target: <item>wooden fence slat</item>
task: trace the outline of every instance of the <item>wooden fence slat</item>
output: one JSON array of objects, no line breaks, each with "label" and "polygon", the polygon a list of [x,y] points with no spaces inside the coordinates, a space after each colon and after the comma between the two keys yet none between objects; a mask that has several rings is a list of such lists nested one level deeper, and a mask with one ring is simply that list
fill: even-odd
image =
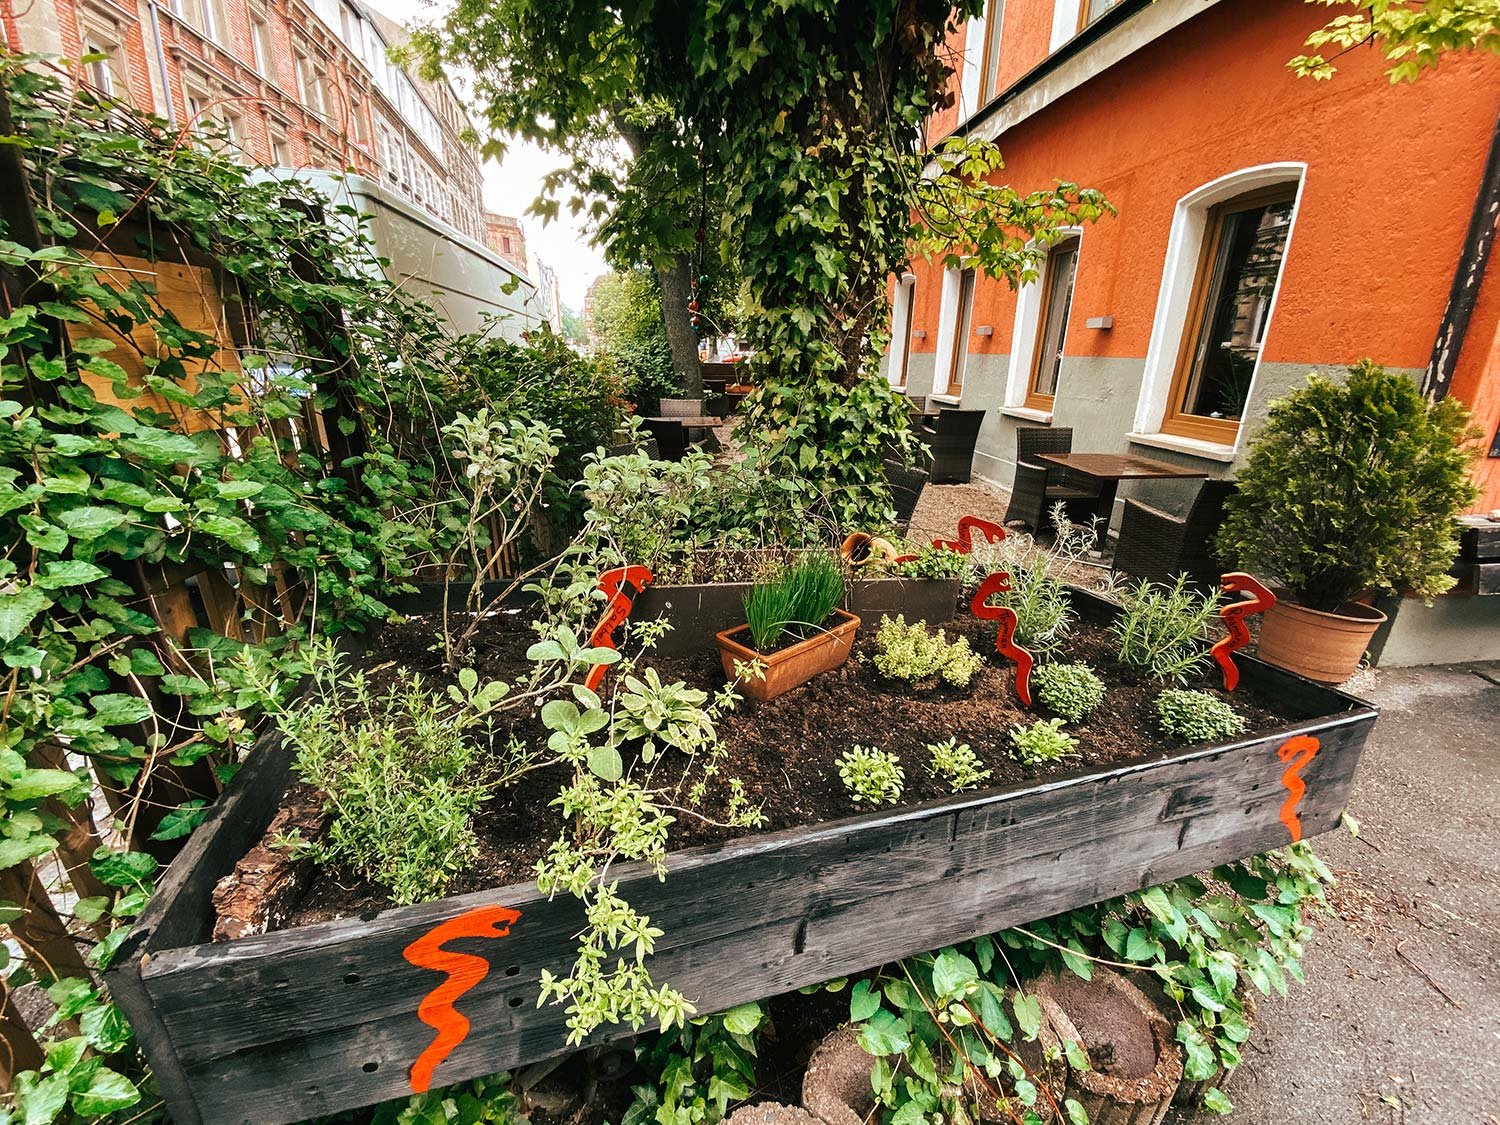
[{"label": "wooden fence slat", "polygon": [[5,982],[0,982],[0,1034],[0,1090],[12,1090],[15,1075],[22,1071],[39,1069],[44,1059],[43,1051],[15,1002],[13,990]]},{"label": "wooden fence slat", "polygon": [[32,862],[25,861],[0,871],[0,899],[20,905],[23,912],[9,927],[14,937],[23,948],[27,959],[39,976],[60,979],[75,977],[92,979],[90,970],[52,901]]}]

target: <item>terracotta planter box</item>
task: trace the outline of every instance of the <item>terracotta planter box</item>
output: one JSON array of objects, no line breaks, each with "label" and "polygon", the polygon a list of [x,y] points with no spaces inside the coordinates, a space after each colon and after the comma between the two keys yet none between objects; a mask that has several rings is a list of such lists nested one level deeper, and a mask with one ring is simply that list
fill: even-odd
[{"label": "terracotta planter box", "polygon": [[[714,650],[716,636],[745,622],[743,600],[752,586],[747,581],[699,584],[650,586],[635,598],[631,619],[647,620],[661,616],[669,617],[674,627],[654,645],[653,652],[670,657]],[[908,621],[921,621],[938,625],[954,618],[962,588],[959,579],[924,579],[876,578],[856,580],[850,584],[847,610],[874,626],[882,614],[903,614]]]},{"label": "terracotta planter box", "polygon": [[[705,1013],[792,990],[1240,859],[1337,826],[1375,710],[1353,698],[1251,658],[1241,658],[1242,682],[1275,696],[1290,720],[1221,744],[1191,746],[1107,768],[1083,768],[1044,779],[671,853],[666,881],[638,865],[614,869],[621,894],[665,931],[649,964],[656,979],[680,988]],[[131,1021],[177,1125],[219,1121],[279,1125],[409,1094],[411,1066],[435,1039],[418,1008],[447,975],[409,962],[404,951],[461,916],[495,906],[520,912],[506,936],[452,939],[446,949],[484,957],[489,971],[455,1003],[469,1030],[434,1073],[434,1087],[533,1062],[566,1051],[565,1009],[535,1006],[539,976],[571,965],[583,912],[568,896],[549,900],[529,883],[212,944],[211,889],[265,832],[290,778],[291,754],[267,735],[170,869],[107,976],[114,996]],[[1297,735],[1317,740],[1316,753],[1288,762],[1278,754]],[[1102,621],[1114,610],[1085,594],[1073,595],[1081,613]],[[630,1033],[615,1027],[598,1033],[591,1043]]]},{"label": "terracotta planter box", "polygon": [[848,660],[861,619],[845,611],[835,609],[834,614],[837,623],[818,634],[770,654],[761,654],[749,645],[749,624],[744,624],[718,633],[715,638],[719,649],[726,679],[736,679],[735,663],[761,662],[765,669],[763,679],[748,679],[741,683],[740,690],[751,697],[764,702],[776,698],[797,687],[819,674],[840,666]]}]

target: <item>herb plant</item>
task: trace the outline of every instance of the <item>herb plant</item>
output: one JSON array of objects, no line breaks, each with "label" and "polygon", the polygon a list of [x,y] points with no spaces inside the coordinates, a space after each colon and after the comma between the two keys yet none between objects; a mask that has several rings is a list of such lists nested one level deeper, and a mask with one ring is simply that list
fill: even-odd
[{"label": "herb plant", "polygon": [[780,568],[778,573],[769,579],[754,583],[743,602],[754,648],[760,653],[768,653],[777,648],[786,632],[799,639],[808,636],[820,627],[844,597],[845,588],[843,572],[838,561],[827,551],[812,551]]},{"label": "herb plant", "polygon": [[967,574],[971,566],[971,556],[953,550],[928,544],[921,547],[916,551],[916,559],[893,564],[887,568],[889,574],[900,577],[926,579],[944,579],[961,577]]},{"label": "herb plant", "polygon": [[1143,580],[1124,593],[1121,613],[1112,627],[1119,644],[1119,663],[1142,670],[1159,679],[1184,681],[1207,659],[1206,644],[1210,627],[1217,619],[1218,599],[1216,593],[1200,594],[1191,589],[1187,575],[1180,575],[1170,587]]},{"label": "herb plant", "polygon": [[1246,720],[1227,703],[1205,691],[1193,690],[1167,689],[1158,696],[1155,705],[1158,718],[1164,730],[1186,741],[1193,742],[1225,739],[1243,733],[1246,728]]},{"label": "herb plant", "polygon": [[651,763],[655,758],[659,749],[677,749],[690,754],[716,743],[718,737],[712,719],[704,709],[709,694],[701,690],[690,688],[682,681],[664,685],[655,668],[646,668],[643,679],[630,674],[624,677],[624,690],[619,694],[615,730],[617,737],[626,742],[641,741],[641,761]]},{"label": "herb plant", "polygon": [[1037,553],[1009,567],[1011,590],[998,596],[997,603],[1013,609],[1017,615],[1016,641],[1034,653],[1043,654],[1056,650],[1070,634],[1076,614],[1064,583],[1050,572],[1045,554]]},{"label": "herb plant", "polygon": [[985,767],[968,744],[961,744],[953,737],[942,742],[928,745],[930,776],[942,779],[952,792],[957,793],[967,789],[976,788],[991,776],[992,771]]},{"label": "herb plant", "polygon": [[934,635],[920,622],[906,623],[902,614],[893,619],[882,615],[876,638],[877,653],[873,662],[880,674],[889,679],[900,679],[915,683],[939,677],[951,685],[965,687],[984,664],[983,657],[973,652],[966,638],[960,637],[950,642],[941,628]]},{"label": "herb plant", "polygon": [[882,750],[856,745],[839,758],[839,775],[853,802],[877,805],[898,803],[904,788],[904,772],[895,755]]},{"label": "herb plant", "polygon": [[1039,701],[1058,715],[1071,722],[1083,721],[1103,699],[1105,691],[1104,683],[1090,667],[1082,663],[1045,664],[1032,672],[1031,683]]},{"label": "herb plant", "polygon": [[1048,720],[1038,720],[1026,726],[1017,725],[1011,728],[1010,736],[1014,745],[1013,756],[1027,764],[1044,764],[1077,753],[1077,740],[1063,730],[1065,721],[1061,717]]}]

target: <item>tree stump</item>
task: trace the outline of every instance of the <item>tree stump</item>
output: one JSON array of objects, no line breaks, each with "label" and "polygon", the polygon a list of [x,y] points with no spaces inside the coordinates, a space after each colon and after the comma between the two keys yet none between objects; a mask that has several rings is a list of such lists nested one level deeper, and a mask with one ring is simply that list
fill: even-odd
[{"label": "tree stump", "polygon": [[868,1120],[875,1106],[871,1075],[874,1059],[860,1047],[855,1030],[848,1025],[835,1030],[822,1041],[809,1060],[802,1089],[803,1107],[827,1125],[861,1125]]},{"label": "tree stump", "polygon": [[1093,1069],[1082,1071],[1069,1068],[1066,1095],[1077,1100],[1087,1112],[1091,1125],[1159,1125],[1168,1113],[1182,1076],[1182,1061],[1170,1024],[1139,989],[1117,973],[1096,966],[1090,982],[1068,972],[1043,978],[1033,986],[1046,1017],[1060,1039],[1076,1041],[1088,1056]]},{"label": "tree stump", "polygon": [[800,1107],[787,1106],[779,1103],[768,1102],[740,1108],[727,1118],[726,1125],[820,1125],[819,1119]]}]

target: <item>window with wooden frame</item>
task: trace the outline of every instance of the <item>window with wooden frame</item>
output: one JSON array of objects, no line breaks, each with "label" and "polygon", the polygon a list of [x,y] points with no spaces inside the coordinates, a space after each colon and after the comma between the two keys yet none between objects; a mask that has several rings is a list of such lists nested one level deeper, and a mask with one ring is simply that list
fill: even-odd
[{"label": "window with wooden frame", "polygon": [[85,31],[82,55],[89,60],[84,65],[85,81],[104,97],[114,101],[129,101],[129,91],[124,58],[118,35],[89,29]]},{"label": "window with wooden frame", "polygon": [[980,62],[979,81],[975,103],[976,109],[984,106],[994,98],[997,92],[994,88],[997,80],[1005,5],[1004,0],[988,0],[985,11],[984,36]]},{"label": "window with wooden frame", "polygon": [[1042,292],[1037,324],[1037,334],[1024,404],[1027,408],[1048,411],[1052,409],[1055,397],[1075,282],[1080,241],[1077,235],[1062,239],[1048,253],[1041,281]]},{"label": "window with wooden frame", "polygon": [[1222,444],[1234,444],[1263,344],[1290,230],[1297,185],[1287,184],[1251,192],[1220,204],[1209,210],[1202,248],[1161,432]]},{"label": "window with wooden frame", "polygon": [[899,357],[894,386],[901,389],[907,386],[914,313],[915,277],[904,277],[898,283],[894,321],[892,335],[893,347],[899,349]]},{"label": "window with wooden frame", "polygon": [[1103,15],[1120,0],[1079,0],[1079,18],[1078,31],[1082,30]]},{"label": "window with wooden frame", "polygon": [[972,318],[976,279],[973,268],[961,271],[958,288],[958,300],[948,367],[946,393],[957,398],[962,392]]}]

